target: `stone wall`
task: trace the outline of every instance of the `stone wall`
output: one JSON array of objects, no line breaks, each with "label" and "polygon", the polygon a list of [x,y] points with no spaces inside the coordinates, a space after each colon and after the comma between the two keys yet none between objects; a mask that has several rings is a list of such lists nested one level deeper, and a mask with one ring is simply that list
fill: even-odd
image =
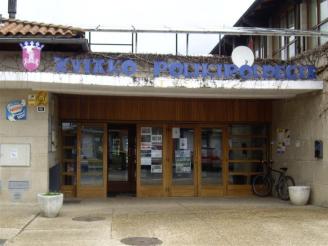
[{"label": "stone wall", "polygon": [[[4,166],[0,167],[0,178],[1,182],[0,197],[0,202],[8,202],[12,201],[25,202],[36,202],[36,194],[40,192],[44,192],[48,191],[48,175],[49,171],[48,153],[49,149],[48,145],[49,125],[48,106],[45,113],[40,113],[36,112],[36,108],[31,106],[27,106],[27,120],[12,122],[6,119],[5,107],[11,100],[18,99],[23,99],[27,100],[29,94],[35,93],[36,92],[21,90],[0,90],[0,144],[12,143],[13,144],[27,143],[31,145],[31,164],[27,167],[12,167]],[[15,190],[9,189],[8,181],[28,181],[28,190]],[[17,194],[18,191],[21,195]]]}]

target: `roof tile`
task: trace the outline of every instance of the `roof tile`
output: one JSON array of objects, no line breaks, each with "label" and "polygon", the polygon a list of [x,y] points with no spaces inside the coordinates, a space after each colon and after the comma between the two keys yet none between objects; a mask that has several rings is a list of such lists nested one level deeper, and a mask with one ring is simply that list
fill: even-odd
[{"label": "roof tile", "polygon": [[28,21],[24,21],[13,19],[3,19],[3,20],[0,26],[0,36],[56,36],[72,38],[77,37],[84,37],[85,31],[79,28],[74,28],[70,26],[55,25],[51,24],[40,23]]}]

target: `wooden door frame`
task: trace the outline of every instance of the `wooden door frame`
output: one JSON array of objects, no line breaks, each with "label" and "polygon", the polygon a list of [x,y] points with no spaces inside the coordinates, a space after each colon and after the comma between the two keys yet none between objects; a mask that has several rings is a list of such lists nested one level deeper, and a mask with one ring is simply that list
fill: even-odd
[{"label": "wooden door frame", "polygon": [[[86,198],[93,197],[103,197],[103,198],[107,197],[107,125],[104,123],[87,123],[80,122],[78,123],[77,136],[77,182],[76,187],[77,185],[76,191],[77,197],[83,197],[81,198],[88,197]],[[81,175],[81,145],[82,135],[81,133],[82,127],[86,127],[84,126],[91,127],[103,127],[104,131],[103,140],[103,145],[102,143],[103,149],[103,185],[101,186],[84,186],[82,187],[80,183]]]}]

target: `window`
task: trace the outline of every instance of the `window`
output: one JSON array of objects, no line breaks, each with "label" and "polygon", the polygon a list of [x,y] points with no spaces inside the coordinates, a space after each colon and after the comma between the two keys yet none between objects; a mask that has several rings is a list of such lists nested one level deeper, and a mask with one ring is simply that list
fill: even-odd
[{"label": "window", "polygon": [[[310,29],[316,29],[316,27],[318,24],[318,15],[317,0],[310,0],[309,7],[309,25]],[[313,48],[317,47],[318,43],[318,39],[316,38],[311,38],[311,48]]]},{"label": "window", "polygon": [[[291,58],[295,56],[295,52],[296,44],[295,46],[296,41],[295,36],[292,36],[288,37],[288,58]],[[292,30],[295,29],[295,14],[294,9],[288,12],[288,29]]]},{"label": "window", "polygon": [[[320,0],[320,11],[319,15],[320,27],[320,31],[328,31],[328,21],[327,23],[328,15],[328,0]],[[321,45],[327,42],[328,40],[328,38],[326,37],[324,38],[320,38],[320,43]]]},{"label": "window", "polygon": [[[280,59],[282,60],[286,60],[287,58],[286,42],[286,38],[285,36],[281,36],[279,41],[280,55]],[[286,18],[284,15],[280,20],[280,28],[285,28],[287,27]]]},{"label": "window", "polygon": [[[309,0],[309,28],[313,30],[328,31],[328,0]],[[314,48],[318,46],[318,44],[322,45],[328,41],[328,38],[324,37],[322,38],[312,38],[311,41],[311,48]]]}]

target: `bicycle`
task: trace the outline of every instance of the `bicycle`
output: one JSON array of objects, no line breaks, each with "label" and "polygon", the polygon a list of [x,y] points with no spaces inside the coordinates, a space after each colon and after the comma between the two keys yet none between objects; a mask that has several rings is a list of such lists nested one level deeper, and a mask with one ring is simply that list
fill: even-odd
[{"label": "bicycle", "polygon": [[[288,169],[289,168],[280,168],[281,170],[282,171],[276,170],[271,167],[273,162],[271,161],[270,160],[270,165],[267,166],[267,170],[266,174],[263,174],[255,176],[252,183],[252,189],[254,194],[258,196],[263,197],[269,196],[272,192],[273,188],[275,188],[276,194],[277,192],[279,198],[283,200],[289,200],[289,196],[288,187],[291,186],[295,186],[295,182],[293,178],[291,176],[287,176],[286,173]],[[276,183],[275,177],[272,172],[279,173],[279,176]]]}]

